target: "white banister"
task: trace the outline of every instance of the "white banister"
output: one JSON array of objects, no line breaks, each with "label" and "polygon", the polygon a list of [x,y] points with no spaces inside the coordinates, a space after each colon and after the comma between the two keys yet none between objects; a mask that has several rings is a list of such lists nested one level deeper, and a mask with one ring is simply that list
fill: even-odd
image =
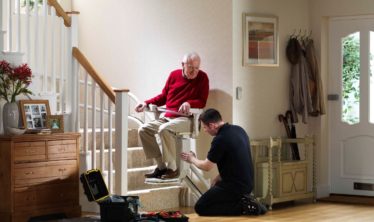
[{"label": "white banister", "polygon": [[21,16],[20,18],[21,14],[20,0],[17,0],[16,3],[17,8],[15,16],[16,16],[17,26],[16,45],[16,52],[21,52]]},{"label": "white banister", "polygon": [[26,4],[25,8],[26,12],[26,31],[26,60],[29,64],[30,62],[31,44],[31,37],[30,30],[31,32],[30,25],[31,25],[30,20],[30,0],[26,0]]},{"label": "white banister", "polygon": [[83,149],[86,154],[88,151],[88,73],[85,71],[84,92],[84,123],[83,123],[84,128],[84,132],[83,137],[84,145]]},{"label": "white banister", "polygon": [[[113,157],[112,159],[113,153],[113,141],[112,136],[109,136],[108,148],[109,150],[108,157],[109,161],[108,162],[109,166],[108,181],[108,188],[111,194],[112,193],[114,192],[113,187],[113,161],[112,163]],[[109,98],[108,101],[108,121],[109,135],[112,135],[112,127],[113,129],[112,123],[113,119],[112,118],[112,103]]]},{"label": "white banister", "polygon": [[[3,24],[2,24],[4,20],[3,3],[4,5],[3,0],[0,0],[0,22],[1,20],[0,25],[0,35],[2,35],[2,33],[1,33],[3,30]],[[4,44],[2,42],[1,41],[0,45]]]},{"label": "white banister", "polygon": [[39,59],[40,52],[39,45],[39,35],[38,37],[39,31],[39,16],[38,11],[37,4],[34,3],[34,7],[33,8],[34,12],[33,14],[34,22],[34,26],[33,30],[34,34],[34,52],[32,56],[34,57],[34,66],[33,68],[34,72],[39,73],[40,73],[40,68],[39,64],[40,58]]},{"label": "white banister", "polygon": [[1,53],[4,49],[4,35],[5,33],[3,29],[3,24],[2,24],[4,20],[4,18],[3,5],[4,4],[3,0],[0,0],[0,51]]},{"label": "white banister", "polygon": [[77,72],[74,71],[78,69],[78,65],[77,61],[73,58],[72,53],[72,48],[74,47],[78,47],[78,20],[77,15],[73,14],[71,16],[71,33],[70,31],[71,39],[70,44],[68,51],[69,56],[70,54],[69,65],[69,72],[73,73],[74,74],[68,76],[68,81],[71,85],[72,86],[72,90],[68,90],[68,100],[72,101],[72,103],[67,103],[66,108],[66,110],[70,110],[71,112],[71,126],[76,126],[73,130],[79,130],[79,121],[78,123],[79,117],[79,96],[80,92],[79,91],[80,87],[79,80],[79,76]]},{"label": "white banister", "polygon": [[100,142],[101,140],[100,147],[100,169],[104,170],[105,168],[104,162],[105,163],[104,159],[105,143],[104,138],[105,140],[104,129],[104,91],[102,90],[100,90]]},{"label": "white banister", "polygon": [[12,25],[13,25],[12,13],[13,9],[12,5],[13,0],[9,0],[8,3],[8,31],[8,51],[11,52],[13,51],[13,29]]},{"label": "white banister", "polygon": [[92,129],[91,136],[91,140],[92,156],[91,154],[92,162],[92,168],[95,169],[97,165],[96,162],[96,83],[92,78],[92,86],[91,90],[92,90],[91,94],[92,98],[92,102],[91,117],[92,117],[91,124],[92,124],[91,129]]},{"label": "white banister", "polygon": [[128,190],[128,182],[127,159],[128,137],[128,114],[129,98],[127,94],[129,90],[115,90],[116,94],[116,102],[115,111],[116,115],[115,116],[116,148],[115,163],[116,161],[115,170],[115,193],[122,195],[126,194]]},{"label": "white banister", "polygon": [[[47,57],[49,45],[47,44],[42,44],[43,57],[42,58],[42,66],[43,74],[42,72],[43,80],[43,91],[45,94],[48,90],[48,66]],[[45,43],[48,42],[48,35],[49,31],[48,26],[48,19],[49,17],[47,13],[47,5],[46,0],[43,0],[43,10],[42,10],[44,18],[43,16],[43,23],[44,23],[43,27],[42,31],[43,30],[42,36]],[[35,2],[34,4],[34,8],[35,6],[37,7],[38,2]]]},{"label": "white banister", "polygon": [[[55,20],[56,16],[56,12],[54,8],[52,6],[51,9],[51,47],[52,45],[51,50],[51,82],[55,83],[56,81],[56,70],[55,51],[55,37],[56,39],[55,32],[55,26],[56,22]],[[51,89],[51,91],[56,92],[56,84],[52,84]],[[70,72],[72,73],[73,76],[74,74],[74,72]]]}]

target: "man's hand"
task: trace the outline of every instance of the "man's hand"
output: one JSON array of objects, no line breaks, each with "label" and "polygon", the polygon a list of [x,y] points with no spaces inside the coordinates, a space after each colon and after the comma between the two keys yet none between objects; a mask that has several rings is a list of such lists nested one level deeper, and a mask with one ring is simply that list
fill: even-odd
[{"label": "man's hand", "polygon": [[142,103],[137,104],[136,108],[135,106],[135,111],[138,112],[143,112],[144,110],[147,106],[148,105],[144,102]]},{"label": "man's hand", "polygon": [[194,165],[200,169],[206,171],[210,171],[215,165],[216,164],[210,161],[210,160],[206,158],[205,160],[201,160],[197,159],[195,153],[194,154],[191,150],[190,152],[182,152],[180,156],[181,156],[181,159],[185,161]]},{"label": "man's hand", "polygon": [[180,112],[186,114],[190,114],[190,109],[191,107],[189,103],[188,102],[184,102],[179,108],[178,112]]},{"label": "man's hand", "polygon": [[192,163],[192,159],[195,158],[196,158],[195,152],[194,154],[191,150],[190,152],[182,152],[181,155],[181,159],[189,163]]}]

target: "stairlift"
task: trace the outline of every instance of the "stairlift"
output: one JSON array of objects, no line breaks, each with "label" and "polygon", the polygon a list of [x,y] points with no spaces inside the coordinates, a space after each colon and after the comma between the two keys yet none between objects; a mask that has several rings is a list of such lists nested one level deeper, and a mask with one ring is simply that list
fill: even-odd
[{"label": "stairlift", "polygon": [[177,155],[176,159],[176,163],[179,169],[179,178],[169,179],[146,178],[144,183],[151,184],[180,184],[184,182],[198,198],[204,193],[200,189],[196,184],[197,181],[202,184],[206,190],[211,186],[209,184],[203,176],[200,170],[195,166],[180,159],[178,155],[182,152],[188,152],[192,151],[190,147],[194,146],[195,142],[200,130],[199,123],[199,117],[203,110],[194,108],[190,109],[190,115],[189,115],[165,109],[167,108],[160,107],[150,104],[148,109],[145,111],[149,112],[153,112],[155,119],[158,119],[162,113],[168,112],[182,116],[188,116],[192,118],[193,124],[192,130],[187,132],[176,132],[177,141],[177,149],[176,151]]}]

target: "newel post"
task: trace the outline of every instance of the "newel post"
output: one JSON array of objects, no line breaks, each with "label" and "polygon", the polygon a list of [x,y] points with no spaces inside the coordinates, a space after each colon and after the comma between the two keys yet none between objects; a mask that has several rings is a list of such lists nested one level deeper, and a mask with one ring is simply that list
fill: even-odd
[{"label": "newel post", "polygon": [[68,77],[68,82],[72,86],[71,90],[67,90],[68,101],[72,101],[66,104],[66,110],[71,110],[71,123],[72,131],[79,131],[79,121],[78,117],[79,109],[79,92],[80,94],[79,66],[78,61],[74,58],[72,53],[73,47],[78,47],[78,13],[71,13],[71,27],[68,29],[70,33],[68,44],[68,49],[71,50],[68,54],[69,58],[68,59],[68,67],[69,73]]},{"label": "newel post", "polygon": [[129,105],[129,98],[128,94],[129,90],[125,89],[118,90],[114,90],[116,94],[115,105],[115,145],[116,143],[115,152],[115,193],[117,194],[126,195],[128,190],[128,172],[127,165],[128,159],[127,155],[128,143],[128,117],[129,113],[128,109]]}]

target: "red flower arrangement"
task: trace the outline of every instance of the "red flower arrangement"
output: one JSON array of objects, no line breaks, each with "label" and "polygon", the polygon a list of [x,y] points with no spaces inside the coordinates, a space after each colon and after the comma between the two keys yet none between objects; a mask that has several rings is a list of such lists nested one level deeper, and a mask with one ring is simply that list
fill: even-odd
[{"label": "red flower arrangement", "polygon": [[0,97],[8,102],[16,102],[16,96],[21,94],[26,95],[32,95],[32,92],[28,88],[31,82],[32,72],[30,68],[25,64],[15,67],[11,66],[7,61],[3,60],[0,63]]}]

